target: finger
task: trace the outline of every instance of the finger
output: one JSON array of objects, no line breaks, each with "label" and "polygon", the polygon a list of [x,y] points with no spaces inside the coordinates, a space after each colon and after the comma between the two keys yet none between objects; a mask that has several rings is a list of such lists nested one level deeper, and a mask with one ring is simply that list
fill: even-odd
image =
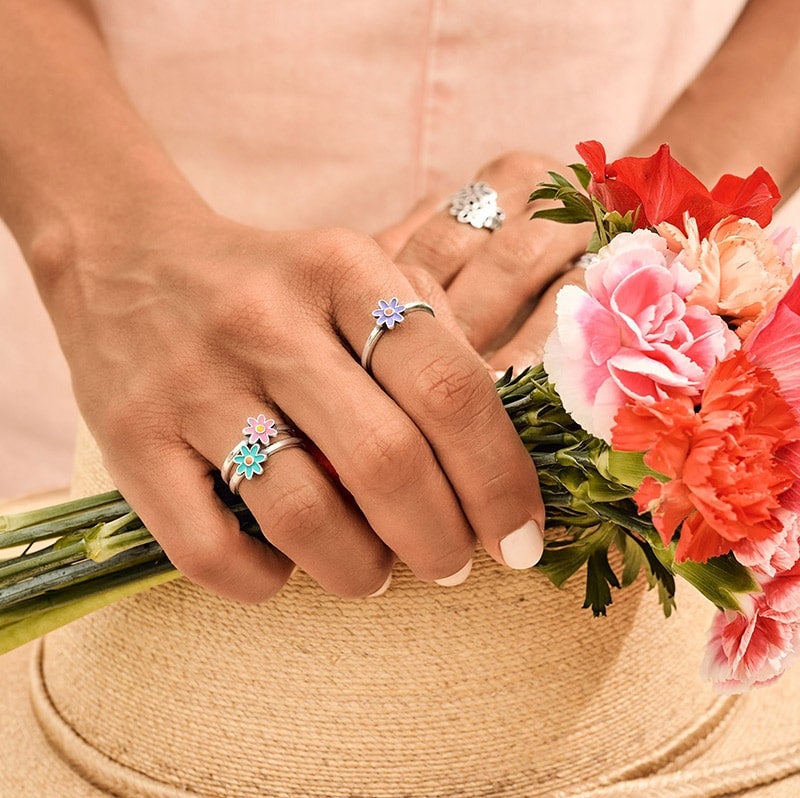
[{"label": "finger", "polygon": [[[490,376],[477,357],[449,334],[440,322],[424,313],[415,313],[382,337],[374,351],[373,371],[377,380],[424,434],[457,494],[467,518],[489,554],[500,562],[516,567],[529,567],[537,561],[541,553],[544,511],[534,467],[499,399]],[[370,318],[365,312],[354,313],[352,309],[368,307],[375,297],[365,295],[362,301],[342,307],[336,320],[348,341],[358,352],[370,331]],[[410,296],[396,283],[384,285],[383,296]],[[413,478],[413,472],[402,476]]]},{"label": "finger", "polygon": [[416,231],[421,226],[440,210],[444,198],[439,195],[428,195],[419,201],[404,219],[397,224],[387,228],[372,236],[390,258],[395,259],[398,254]]},{"label": "finger", "polygon": [[[147,446],[130,446],[131,436],[119,454],[106,457],[106,463],[116,484],[176,568],[191,581],[223,597],[246,603],[262,602],[275,595],[291,575],[294,565],[286,556],[242,531],[236,518],[214,492],[212,472],[208,464],[181,441],[158,447],[149,442]],[[117,430],[124,430],[127,422],[122,418]]]},{"label": "finger", "polygon": [[[355,504],[338,489],[317,462],[302,448],[288,448],[270,453],[250,479],[245,478],[240,485],[240,494],[256,519],[269,542],[318,582],[327,591],[345,599],[372,595],[390,578],[394,555],[372,531]],[[199,424],[194,427],[192,444],[215,464],[221,466],[227,454],[241,439],[240,431],[245,418],[258,411],[282,424],[279,414],[271,413],[256,397],[249,401],[234,401],[229,397],[220,397],[221,401],[214,403],[215,408],[225,407],[229,424],[221,424],[212,414],[202,414],[203,419],[214,419],[214,424]],[[259,457],[270,444],[289,437],[284,433],[265,441],[256,441]]]},{"label": "finger", "polygon": [[[434,277],[439,284],[446,287],[467,261],[477,253],[486,245],[489,239],[490,231],[486,229],[477,229],[467,223],[461,223],[451,214],[448,206],[432,215],[413,232],[394,259],[403,272],[407,272],[407,267],[424,269]],[[497,202],[502,207],[502,199]]]},{"label": "finger", "polygon": [[419,267],[408,267],[405,271],[405,275],[411,284],[417,296],[436,309],[437,318],[448,331],[467,348],[472,349],[470,344],[451,308],[444,289],[428,271]]},{"label": "finger", "polygon": [[293,419],[330,460],[344,486],[354,498],[372,528],[390,549],[423,581],[446,579],[463,570],[471,560],[476,541],[451,487],[428,444],[416,426],[341,347],[322,343],[303,352],[305,379],[290,386],[287,380],[273,380],[274,400],[291,412]]},{"label": "finger", "polygon": [[489,359],[490,364],[497,370],[504,370],[512,365],[517,373],[529,365],[541,363],[546,339],[556,326],[556,296],[561,287],[568,285],[577,285],[585,288],[585,270],[581,268],[574,268],[554,282],[547,290],[530,316],[506,345],[496,351]]},{"label": "finger", "polygon": [[524,304],[539,293],[573,261],[585,248],[590,231],[584,225],[565,227],[549,221],[517,218],[505,223],[501,229],[493,233],[490,243],[465,265],[447,289],[447,295],[453,312],[471,344],[478,352],[485,352],[491,348]]}]

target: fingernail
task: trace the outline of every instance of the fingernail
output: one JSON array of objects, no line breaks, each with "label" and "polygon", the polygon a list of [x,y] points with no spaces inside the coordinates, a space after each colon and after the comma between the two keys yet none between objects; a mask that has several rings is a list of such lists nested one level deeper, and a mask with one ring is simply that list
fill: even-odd
[{"label": "fingernail", "polygon": [[447,587],[459,585],[465,581],[471,572],[472,564],[472,559],[470,559],[459,571],[447,577],[436,579],[435,582],[440,585]]},{"label": "fingernail", "polygon": [[497,381],[501,379],[505,374],[507,370],[495,370],[494,373],[495,381]]},{"label": "fingernail", "polygon": [[538,562],[543,552],[543,536],[539,526],[535,521],[531,520],[501,540],[500,549],[506,564],[510,567],[516,569],[523,569],[530,568]]},{"label": "fingernail", "polygon": [[384,594],[390,585],[392,578],[392,573],[390,573],[383,585],[375,592],[369,595],[368,597],[376,597]]}]

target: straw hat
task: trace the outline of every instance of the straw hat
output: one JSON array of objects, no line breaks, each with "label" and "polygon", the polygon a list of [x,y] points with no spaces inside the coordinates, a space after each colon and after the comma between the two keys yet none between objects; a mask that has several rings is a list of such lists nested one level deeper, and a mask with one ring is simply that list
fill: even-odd
[{"label": "straw hat", "polygon": [[[774,686],[740,697],[717,697],[697,676],[710,609],[687,588],[680,592],[678,615],[664,621],[653,595],[634,589],[619,593],[608,619],[594,620],[579,608],[582,585],[558,593],[541,575],[505,569],[480,552],[468,581],[455,589],[423,584],[399,564],[389,591],[377,599],[343,601],[327,594],[299,569],[276,598],[257,608],[225,602],[181,579],[119,603],[0,658],[0,795],[4,798],[169,798],[186,795],[267,798],[529,798],[536,796],[611,798],[744,795],[756,798],[789,798],[800,794],[800,665]],[[85,437],[76,485],[84,493],[108,487]]]}]

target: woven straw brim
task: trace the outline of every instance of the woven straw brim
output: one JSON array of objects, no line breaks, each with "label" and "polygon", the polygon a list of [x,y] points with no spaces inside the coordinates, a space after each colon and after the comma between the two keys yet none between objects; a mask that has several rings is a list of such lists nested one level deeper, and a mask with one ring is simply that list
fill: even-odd
[{"label": "woven straw brim", "polygon": [[[756,691],[733,702],[724,719],[697,716],[692,749],[688,754],[665,754],[658,772],[638,778],[637,762],[631,762],[626,777],[607,785],[548,792],[554,798],[635,798],[654,796],[700,798],[741,795],[756,798],[796,798],[800,790],[800,665],[775,685]],[[0,711],[3,744],[0,748],[0,798],[96,798],[113,795],[122,798],[170,798],[203,794],[160,783],[112,759],[88,743],[60,714],[49,695],[41,670],[42,641],[38,641],[0,657]],[[523,795],[507,785],[494,794],[476,785],[474,797]],[[658,674],[653,674],[652,683],[641,688],[649,695],[658,692]],[[88,773],[102,773],[102,787],[94,785]],[[598,730],[597,746],[604,745],[602,730]],[[459,791],[459,798],[472,798],[471,794]],[[445,785],[436,795],[448,796]],[[646,724],[649,718],[643,713],[641,723]]]},{"label": "woven straw brim", "polygon": [[[800,790],[800,666],[775,685],[754,692],[743,698],[722,726],[716,727],[705,751],[683,769],[679,760],[668,763],[662,773],[589,790],[572,790],[553,793],[553,798],[658,798],[713,798],[717,796],[747,796],[751,798],[797,798]],[[6,798],[130,798],[131,792],[98,789],[74,770],[63,756],[63,751],[80,751],[81,761],[93,760],[106,779],[118,771],[121,785],[133,781],[123,767],[90,747],[65,723],[61,722],[54,748],[41,729],[36,710],[53,711],[38,671],[37,643],[33,643],[0,657],[0,710],[3,744],[0,748],[0,795]],[[149,781],[135,794],[163,798],[197,794]],[[52,735],[53,719],[48,719],[47,727]],[[486,798],[487,793],[482,790],[474,795]]]}]

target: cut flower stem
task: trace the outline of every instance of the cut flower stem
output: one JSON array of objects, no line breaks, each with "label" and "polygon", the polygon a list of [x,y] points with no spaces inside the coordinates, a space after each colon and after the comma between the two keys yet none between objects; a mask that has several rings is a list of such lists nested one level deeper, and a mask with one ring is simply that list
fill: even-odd
[{"label": "cut flower stem", "polygon": [[[498,395],[537,467],[551,535],[538,568],[558,587],[586,565],[586,605],[597,615],[604,615],[611,600],[611,589],[629,584],[643,568],[651,587],[656,587],[666,615],[672,611],[674,591],[673,571],[681,574],[721,606],[736,607],[736,590],[751,586],[742,570],[729,565],[699,564],[673,569],[674,551],[664,546],[648,518],[639,516],[631,497],[646,468],[639,455],[616,454],[602,441],[583,431],[564,409],[542,365],[513,377],[510,369],[497,383]],[[0,654],[10,650],[93,611],[180,576],[159,545],[119,493],[114,491],[24,513],[0,516],[0,549],[37,544],[40,548],[0,562]],[[269,545],[246,506],[218,480],[217,492],[238,520],[242,533],[256,536]],[[612,544],[620,549],[626,564],[621,583],[607,560]],[[727,581],[728,589],[715,589],[720,573]]]}]

